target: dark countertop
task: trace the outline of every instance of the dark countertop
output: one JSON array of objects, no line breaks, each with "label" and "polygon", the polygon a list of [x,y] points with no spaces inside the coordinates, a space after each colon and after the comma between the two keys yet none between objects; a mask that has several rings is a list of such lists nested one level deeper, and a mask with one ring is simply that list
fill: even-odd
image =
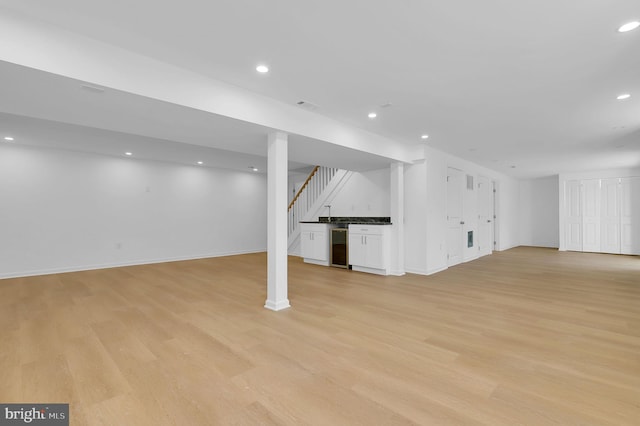
[{"label": "dark countertop", "polygon": [[393,225],[390,221],[390,217],[332,217],[330,222],[328,217],[319,217],[319,221],[300,221],[300,223],[327,224],[342,226],[346,226],[350,224],[365,225]]}]

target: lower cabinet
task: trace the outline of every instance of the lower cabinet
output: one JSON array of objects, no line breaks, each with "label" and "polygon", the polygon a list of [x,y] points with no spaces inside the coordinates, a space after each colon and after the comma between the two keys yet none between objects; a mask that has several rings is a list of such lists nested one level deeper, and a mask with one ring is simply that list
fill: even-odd
[{"label": "lower cabinet", "polygon": [[309,224],[301,223],[301,255],[306,263],[312,263],[327,266],[329,265],[329,235],[330,225],[320,224]]},{"label": "lower cabinet", "polygon": [[385,275],[389,274],[390,268],[389,235],[389,226],[383,225],[349,225],[349,262],[352,266],[353,270],[378,274]]}]

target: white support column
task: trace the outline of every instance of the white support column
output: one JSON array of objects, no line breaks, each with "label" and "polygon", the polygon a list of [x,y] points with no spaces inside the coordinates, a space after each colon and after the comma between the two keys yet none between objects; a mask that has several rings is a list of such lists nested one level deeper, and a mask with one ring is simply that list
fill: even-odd
[{"label": "white support column", "polygon": [[391,251],[392,255],[391,260],[391,275],[405,275],[404,236],[404,164],[400,162],[390,164],[390,209],[392,226]]},{"label": "white support column", "polygon": [[288,296],[288,273],[287,269],[288,255],[287,208],[288,144],[288,135],[283,132],[275,132],[268,135],[268,203],[267,210],[268,242],[268,266],[267,297],[265,308],[277,311],[290,307]]}]

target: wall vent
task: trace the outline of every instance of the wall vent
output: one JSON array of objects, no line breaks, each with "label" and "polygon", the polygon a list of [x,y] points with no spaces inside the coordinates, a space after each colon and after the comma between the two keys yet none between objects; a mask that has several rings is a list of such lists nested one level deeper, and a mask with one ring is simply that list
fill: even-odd
[{"label": "wall vent", "polygon": [[315,111],[320,108],[319,107],[319,106],[310,102],[302,100],[301,100],[297,102],[296,105],[304,109],[311,111]]}]

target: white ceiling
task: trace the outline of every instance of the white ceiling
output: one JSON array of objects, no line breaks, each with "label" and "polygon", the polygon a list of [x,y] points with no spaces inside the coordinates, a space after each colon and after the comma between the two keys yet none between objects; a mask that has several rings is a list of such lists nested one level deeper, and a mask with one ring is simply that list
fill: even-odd
[{"label": "white ceiling", "polygon": [[[122,157],[125,151],[135,153],[135,158],[191,164],[203,161],[204,166],[248,171],[253,166],[266,173],[267,134],[274,129],[217,115],[112,89],[106,89],[102,92],[87,90],[84,82],[0,61],[0,136],[11,135],[17,144],[81,151]],[[378,169],[389,165],[389,159],[297,135],[289,135],[289,170],[306,169],[308,165],[323,165],[359,171]]]},{"label": "white ceiling", "polygon": [[[493,0],[479,2],[475,0],[378,2],[360,0],[309,2],[294,0],[257,1],[253,0],[156,2],[151,0],[92,2],[84,0],[0,0],[0,5],[69,30],[219,79],[291,104],[304,99],[320,106],[317,112],[410,145],[421,144],[420,135],[428,132],[431,146],[516,177],[544,176],[560,172],[640,166],[640,54],[640,29],[624,34],[615,31],[622,23],[640,19],[640,1],[558,0],[552,2]],[[251,134],[265,130],[242,125],[219,138],[219,144],[201,143],[206,130],[183,133],[185,122],[168,126],[160,112],[162,134],[155,135],[147,128],[104,126],[106,118],[87,108],[88,121],[79,124],[140,135],[261,155],[252,151]],[[317,148],[318,154],[291,158],[302,163],[314,163],[315,158],[343,158],[323,155],[330,146],[307,140],[293,146]],[[385,163],[383,158],[362,156],[363,169]],[[271,73],[258,76],[254,66],[260,62],[269,63]],[[633,94],[626,102],[615,100],[619,93]],[[37,117],[66,122],[71,121],[46,114]],[[348,150],[357,165],[362,154]],[[149,101],[149,111],[165,108]],[[366,115],[374,109],[379,115],[371,121]],[[2,110],[19,116],[20,112],[9,108]],[[140,119],[139,127],[153,124]],[[60,97],[48,100],[54,105]]]}]

